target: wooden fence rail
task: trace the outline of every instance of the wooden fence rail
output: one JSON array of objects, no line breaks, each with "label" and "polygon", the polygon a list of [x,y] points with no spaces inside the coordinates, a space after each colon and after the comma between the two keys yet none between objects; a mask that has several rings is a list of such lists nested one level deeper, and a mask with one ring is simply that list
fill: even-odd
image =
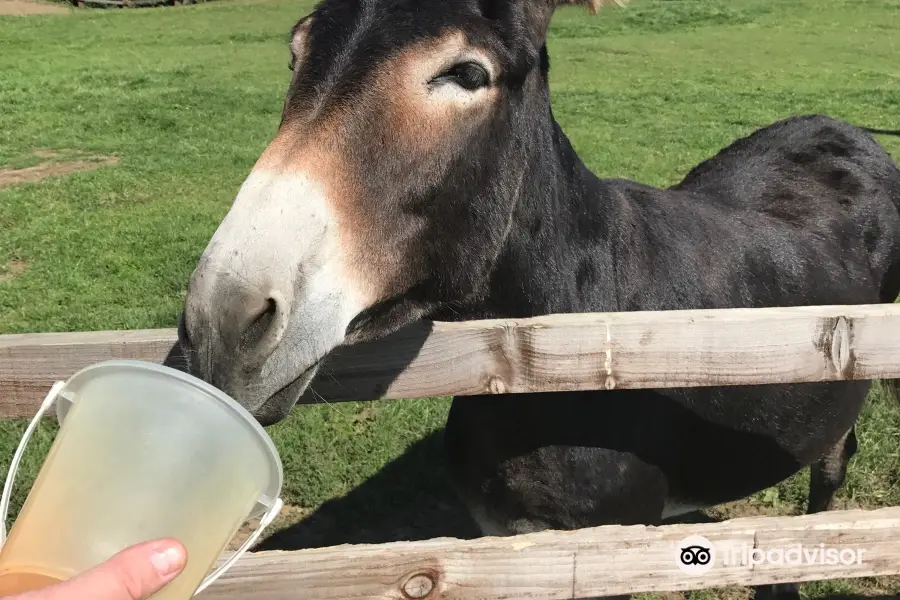
[{"label": "wooden fence rail", "polygon": [[[553,315],[521,320],[488,320],[457,323],[419,322],[379,341],[340,349],[329,360],[312,388],[328,401],[539,391],[679,387],[804,382],[849,379],[900,378],[900,304]],[[176,341],[174,329],[114,332],[0,335],[0,417],[31,416],[54,380],[67,378],[79,369],[97,361],[122,358],[162,362]]]},{"label": "wooden fence rail", "polygon": [[[805,516],[743,518],[719,523],[663,526],[607,526],[568,532],[550,531],[505,538],[484,538],[473,540],[441,539],[373,545],[342,546],[290,552],[261,552],[241,558],[228,573],[199,597],[209,600],[244,600],[253,596],[268,600],[403,599],[503,600],[525,598],[532,600],[556,600],[648,592],[658,592],[885,575],[900,573],[900,506],[870,511],[837,511]],[[677,543],[688,536],[704,536],[715,549],[711,570],[701,575],[683,573],[677,565]],[[760,561],[762,551],[777,561],[780,548],[783,565]]]},{"label": "wooden fence rail", "polygon": [[[416,323],[381,341],[341,349],[329,359],[313,388],[329,401],[562,390],[616,389],[740,385],[900,377],[900,305],[879,305],[564,315],[515,320],[495,320],[458,323]],[[454,539],[313,549],[296,552],[262,552],[245,557],[202,596],[214,600],[239,600],[252,596],[275,600],[350,598],[496,600],[515,598],[546,600],[896,574],[900,573],[900,506],[873,511],[829,512],[797,517],[747,518],[720,523],[645,527],[608,526],[569,532],[551,531],[505,538]],[[102,360],[127,358],[161,362],[173,354],[174,330],[0,335],[0,417],[31,416],[54,380],[65,379],[83,367]],[[713,567],[701,576],[684,572],[676,565],[678,543],[688,535],[705,537],[717,551]],[[753,564],[753,555],[782,549],[783,564]],[[852,561],[832,563],[826,550],[852,551]],[[797,547],[798,562],[784,552]]]}]

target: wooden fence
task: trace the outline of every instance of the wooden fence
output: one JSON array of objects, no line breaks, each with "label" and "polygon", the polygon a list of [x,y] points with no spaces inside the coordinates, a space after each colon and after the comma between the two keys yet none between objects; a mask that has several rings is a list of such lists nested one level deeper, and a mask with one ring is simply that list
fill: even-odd
[{"label": "wooden fence", "polygon": [[[328,363],[329,377],[314,382],[315,390],[329,401],[567,390],[656,388],[900,378],[900,304],[568,315],[455,323],[418,323],[378,342],[340,349]],[[872,511],[837,511],[806,516],[738,519],[721,523],[643,527],[608,526],[569,532],[548,532],[505,538],[451,539],[314,549],[296,552],[261,552],[246,557],[202,596],[221,600],[260,596],[268,600],[346,598],[553,599],[896,574],[900,574],[900,506]],[[0,335],[0,417],[30,417],[53,381],[66,378],[80,368],[105,359],[126,358],[160,362],[170,356],[175,338],[174,330]],[[677,567],[676,543],[688,535],[703,535],[722,553],[744,557],[699,576],[683,572]],[[863,559],[846,563],[795,562],[753,564],[745,552],[789,548],[801,543],[804,548],[851,548]]]}]

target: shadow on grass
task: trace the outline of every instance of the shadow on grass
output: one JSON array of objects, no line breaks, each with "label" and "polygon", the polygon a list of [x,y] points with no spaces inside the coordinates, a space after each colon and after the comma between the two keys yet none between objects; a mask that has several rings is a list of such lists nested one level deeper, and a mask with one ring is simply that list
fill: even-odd
[{"label": "shadow on grass", "polygon": [[411,541],[442,537],[473,538],[479,536],[479,532],[455,492],[444,468],[441,431],[429,435],[410,446],[407,452],[388,464],[374,476],[343,497],[327,501],[304,520],[274,534],[261,543],[255,550],[295,550],[344,544],[384,543],[395,541]]}]

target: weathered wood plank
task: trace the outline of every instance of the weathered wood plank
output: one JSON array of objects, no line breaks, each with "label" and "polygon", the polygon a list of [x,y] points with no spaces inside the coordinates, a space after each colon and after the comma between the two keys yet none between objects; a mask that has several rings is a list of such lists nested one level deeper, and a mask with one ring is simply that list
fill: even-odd
[{"label": "weathered wood plank", "polygon": [[[480,600],[523,598],[534,600],[557,600],[645,592],[675,591],[737,585],[742,586],[883,575],[900,573],[900,506],[873,511],[837,511],[797,517],[744,518],[720,523],[655,527],[633,526],[610,526],[567,532],[546,532],[506,538],[483,538],[472,541],[441,539],[419,542],[325,548],[295,552],[269,552],[252,554],[239,560],[232,570],[199,597],[209,600],[243,600],[251,596],[269,600],[382,599],[433,599]],[[677,565],[677,544],[690,534],[706,537],[715,549],[712,568],[703,575],[683,573]],[[811,554],[812,564],[806,563],[802,549],[799,555],[803,564],[752,564],[751,551],[789,550],[799,544]],[[828,564],[830,549],[854,551],[852,564]]]},{"label": "weathered wood plank", "polygon": [[117,359],[143,360],[160,363],[171,349],[176,338],[175,330],[136,330],[80,333],[17,334],[0,336],[0,417],[32,417],[54,381],[66,379],[79,370],[96,362]]},{"label": "weathered wood plank", "polygon": [[[824,381],[846,379],[900,378],[900,304],[877,305],[553,315],[521,320],[491,320],[456,323],[421,322],[377,342],[339,349],[326,362],[312,389],[329,401],[537,391],[677,387]],[[162,362],[175,339],[175,330],[12,335],[0,336],[0,416],[30,416],[54,380],[64,379],[82,367],[101,360],[121,357]],[[315,401],[309,392],[303,401]]]}]

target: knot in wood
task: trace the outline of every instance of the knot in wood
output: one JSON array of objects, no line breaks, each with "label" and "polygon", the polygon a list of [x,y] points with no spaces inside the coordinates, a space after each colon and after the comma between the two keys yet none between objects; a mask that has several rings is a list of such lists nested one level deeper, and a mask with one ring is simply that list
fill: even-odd
[{"label": "knot in wood", "polygon": [[434,582],[431,576],[423,573],[418,573],[409,578],[403,586],[402,590],[406,596],[415,600],[419,600],[428,596],[434,588]]},{"label": "knot in wood", "polygon": [[504,381],[499,377],[494,376],[490,378],[489,385],[489,389],[492,394],[503,394],[507,392],[507,387]]},{"label": "knot in wood", "polygon": [[833,367],[843,378],[850,378],[852,375],[852,354],[850,325],[844,317],[839,317],[836,322],[832,334],[832,344],[830,353]]}]

